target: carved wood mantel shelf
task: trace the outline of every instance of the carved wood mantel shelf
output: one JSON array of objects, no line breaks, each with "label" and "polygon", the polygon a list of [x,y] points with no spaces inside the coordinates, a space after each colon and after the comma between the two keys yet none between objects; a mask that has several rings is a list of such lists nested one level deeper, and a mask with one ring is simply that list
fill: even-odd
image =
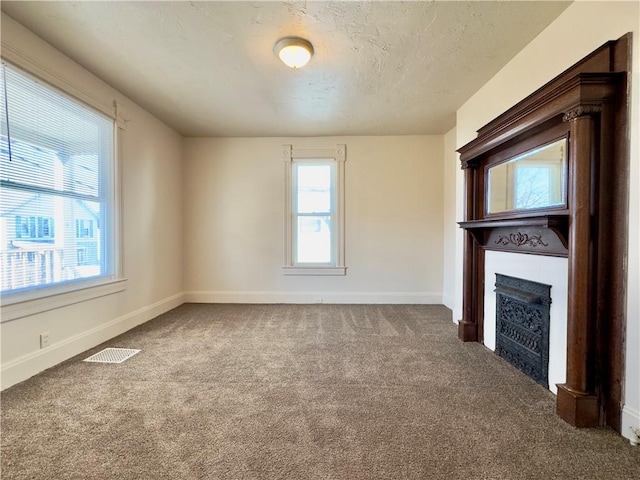
[{"label": "carved wood mantel shelf", "polygon": [[457,222],[460,226],[472,234],[476,242],[485,249],[523,253],[531,253],[543,255],[564,257],[568,256],[568,215],[540,215],[527,217],[500,219],[495,218]]},{"label": "carved wood mantel shelf", "polygon": [[[459,338],[464,341],[484,342],[485,250],[495,250],[567,258],[567,348],[566,383],[558,385],[557,412],[567,422],[580,427],[608,424],[620,432],[623,375],[626,289],[624,272],[628,233],[628,176],[629,168],[628,121],[629,102],[627,84],[630,71],[630,33],[619,39],[607,43],[479,130],[477,138],[458,150],[465,180],[464,220],[458,224],[464,229],[463,316],[458,325]],[[521,172],[531,167],[533,160],[546,162],[548,172],[547,201],[524,205],[518,190],[526,177]],[[539,156],[557,150],[561,152],[560,158]]]}]

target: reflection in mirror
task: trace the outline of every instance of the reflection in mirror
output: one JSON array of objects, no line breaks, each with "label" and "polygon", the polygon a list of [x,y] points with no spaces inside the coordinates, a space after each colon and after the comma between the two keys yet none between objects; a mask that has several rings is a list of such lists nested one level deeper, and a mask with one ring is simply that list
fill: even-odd
[{"label": "reflection in mirror", "polygon": [[520,155],[507,162],[488,168],[487,213],[495,213],[516,210],[523,210],[566,206],[567,140],[565,138]]}]

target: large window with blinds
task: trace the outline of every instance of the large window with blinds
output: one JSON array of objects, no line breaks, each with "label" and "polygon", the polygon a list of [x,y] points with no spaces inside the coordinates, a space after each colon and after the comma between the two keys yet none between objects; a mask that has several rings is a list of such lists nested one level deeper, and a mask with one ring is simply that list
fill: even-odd
[{"label": "large window with blinds", "polygon": [[1,125],[0,130],[0,228],[1,294],[5,296],[14,294],[29,298],[59,291],[63,292],[98,284],[114,277],[116,268],[114,224],[114,120],[9,64],[3,63],[0,78]]}]

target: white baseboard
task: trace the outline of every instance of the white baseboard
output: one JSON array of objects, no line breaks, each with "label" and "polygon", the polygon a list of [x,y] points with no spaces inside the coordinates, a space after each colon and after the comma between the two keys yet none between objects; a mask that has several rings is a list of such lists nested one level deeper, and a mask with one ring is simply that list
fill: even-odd
[{"label": "white baseboard", "polygon": [[2,390],[27,379],[70,358],[98,345],[184,303],[184,293],[179,293],[148,306],[144,307],[89,330],[78,334],[43,349],[27,354],[2,365],[1,374],[1,386]]},{"label": "white baseboard", "polygon": [[622,411],[621,432],[622,436],[628,439],[633,445],[637,445],[640,441],[640,436],[636,433],[634,431],[640,432],[640,411],[625,404]]},{"label": "white baseboard", "polygon": [[267,304],[283,303],[294,304],[313,304],[317,303],[334,304],[442,304],[442,295],[438,293],[421,292],[296,292],[242,291],[191,291],[185,293],[185,303],[234,303]]},{"label": "white baseboard", "polygon": [[443,304],[451,310],[455,310],[455,297],[446,295],[443,295],[442,300],[443,298]]}]

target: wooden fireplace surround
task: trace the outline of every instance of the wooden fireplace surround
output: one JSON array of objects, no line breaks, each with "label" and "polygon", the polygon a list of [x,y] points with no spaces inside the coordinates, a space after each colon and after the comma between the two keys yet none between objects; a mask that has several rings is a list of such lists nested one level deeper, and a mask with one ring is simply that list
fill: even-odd
[{"label": "wooden fireplace surround", "polygon": [[[479,130],[477,138],[458,150],[465,177],[465,221],[459,223],[464,230],[463,317],[459,323],[458,334],[462,341],[483,342],[484,264],[485,250],[494,250],[564,257],[568,258],[568,298],[566,383],[558,385],[557,414],[576,427],[588,427],[607,424],[620,432],[624,362],[627,233],[628,229],[629,134],[627,85],[630,68],[631,33],[618,39],[607,43]],[[506,212],[493,214],[487,212],[487,172],[489,167],[506,161],[521,153],[564,137],[568,143],[567,203],[561,207]]]}]

